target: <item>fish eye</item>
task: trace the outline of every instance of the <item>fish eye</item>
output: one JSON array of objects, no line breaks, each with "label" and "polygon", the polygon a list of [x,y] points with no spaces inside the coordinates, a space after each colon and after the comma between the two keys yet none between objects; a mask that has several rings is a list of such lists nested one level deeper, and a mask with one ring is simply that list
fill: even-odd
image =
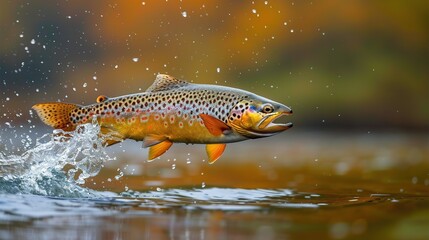
[{"label": "fish eye", "polygon": [[263,108],[261,108],[263,113],[272,113],[274,111],[274,107],[270,104],[266,104],[261,107]]}]

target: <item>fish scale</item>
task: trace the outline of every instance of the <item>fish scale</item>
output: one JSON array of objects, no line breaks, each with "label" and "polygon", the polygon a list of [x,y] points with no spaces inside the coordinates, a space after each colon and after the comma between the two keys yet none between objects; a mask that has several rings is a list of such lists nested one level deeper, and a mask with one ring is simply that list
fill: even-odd
[{"label": "fish scale", "polygon": [[[274,124],[273,121],[281,115],[290,114],[291,110],[284,105],[243,90],[221,86],[189,83],[164,74],[159,74],[154,82],[145,92],[112,98],[102,95],[97,98],[97,103],[85,106],[62,103],[44,103],[33,106],[41,119],[50,126],[67,130],[74,130],[76,126],[90,122],[96,118],[101,128],[102,133],[112,137],[111,139],[107,138],[106,144],[110,145],[126,139],[132,139],[143,142],[144,147],[149,147],[149,159],[155,158],[163,154],[174,142],[195,143],[207,144],[207,151],[210,162],[214,162],[223,152],[226,143],[240,141],[248,139],[269,136],[290,128],[292,124]],[[261,128],[262,124],[265,128]]]},{"label": "fish scale", "polygon": [[81,124],[87,121],[83,119],[89,115],[99,115],[103,118],[110,115],[116,116],[120,118],[129,117],[131,112],[145,112],[151,114],[155,114],[163,112],[167,114],[186,114],[195,119],[199,117],[199,113],[206,113],[214,116],[226,123],[229,112],[237,102],[247,97],[245,96],[235,96],[227,92],[219,92],[203,90],[184,90],[182,91],[174,90],[166,93],[154,93],[138,94],[122,97],[107,100],[101,103],[90,105],[79,109],[75,109],[70,113],[71,121],[75,124]]}]

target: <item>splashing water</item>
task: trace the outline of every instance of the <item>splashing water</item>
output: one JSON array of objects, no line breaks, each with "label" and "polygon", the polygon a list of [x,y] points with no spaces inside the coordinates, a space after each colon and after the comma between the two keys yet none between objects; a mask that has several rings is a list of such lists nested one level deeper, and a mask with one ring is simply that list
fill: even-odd
[{"label": "splashing water", "polygon": [[0,193],[9,193],[32,194],[67,197],[79,197],[100,196],[101,193],[78,186],[85,183],[85,179],[98,174],[106,161],[113,160],[107,154],[103,145],[104,136],[100,136],[100,127],[95,119],[92,123],[81,125],[75,131],[69,132],[65,132],[61,130],[54,130],[52,134],[47,134],[36,140],[36,144],[21,155],[11,155],[7,156],[0,152]]}]

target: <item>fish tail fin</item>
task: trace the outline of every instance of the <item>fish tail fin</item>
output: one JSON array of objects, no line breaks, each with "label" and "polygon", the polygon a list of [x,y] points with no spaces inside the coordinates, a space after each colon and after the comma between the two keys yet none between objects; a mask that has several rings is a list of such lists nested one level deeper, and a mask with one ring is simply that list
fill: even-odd
[{"label": "fish tail fin", "polygon": [[37,104],[32,107],[37,113],[39,117],[45,124],[50,126],[56,129],[61,129],[65,131],[71,131],[75,129],[76,125],[71,122],[70,113],[73,110],[80,107],[79,105],[67,103],[51,102],[53,103],[45,103]]}]

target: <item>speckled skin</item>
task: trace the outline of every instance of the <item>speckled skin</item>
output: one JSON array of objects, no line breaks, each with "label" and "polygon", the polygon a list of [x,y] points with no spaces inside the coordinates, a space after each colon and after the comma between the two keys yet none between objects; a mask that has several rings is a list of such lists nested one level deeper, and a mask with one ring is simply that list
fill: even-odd
[{"label": "speckled skin", "polygon": [[203,113],[217,118],[227,124],[230,114],[235,107],[236,113],[231,114],[231,120],[237,117],[240,112],[249,107],[244,105],[239,110],[237,105],[240,101],[250,98],[254,94],[237,89],[212,85],[190,84],[180,80],[179,84],[168,83],[171,88],[151,86],[147,92],[112,98],[107,98],[99,103],[74,109],[70,114],[71,122],[75,125],[86,123],[96,116],[104,132],[110,132],[123,139],[128,138],[136,140],[144,140],[145,136],[152,134],[166,136],[171,142],[203,143],[236,142],[247,138],[239,134],[229,134],[216,137],[208,131],[199,115]]},{"label": "speckled skin", "polygon": [[251,138],[267,137],[290,128],[292,124],[277,124],[271,123],[279,116],[292,113],[289,108],[281,104],[243,90],[222,86],[198,84],[192,84],[164,74],[159,74],[153,84],[148,88],[146,92],[111,98],[101,95],[96,99],[97,103],[86,106],[82,106],[66,103],[43,103],[33,106],[42,121],[53,127],[69,131],[74,130],[78,125],[90,122],[95,118],[101,127],[101,131],[108,136],[106,141],[109,145],[127,139],[141,140],[146,142],[144,146],[152,146],[164,141],[175,142],[210,144],[217,143],[225,143],[239,141]]},{"label": "speckled skin", "polygon": [[273,123],[280,116],[291,114],[292,110],[284,105],[242,90],[223,86],[192,84],[160,73],[153,84],[145,92],[113,98],[109,98],[103,95],[97,97],[95,104],[84,106],[67,103],[42,103],[34,105],[33,108],[44,123],[57,129],[72,131],[79,125],[97,120],[104,136],[105,144],[110,145],[126,139],[132,139],[143,142],[143,147],[149,147],[148,159],[152,160],[166,152],[174,142],[195,143],[206,144],[206,149],[210,163],[214,163],[222,154],[225,149],[226,143],[271,136],[291,128],[292,124]]}]

